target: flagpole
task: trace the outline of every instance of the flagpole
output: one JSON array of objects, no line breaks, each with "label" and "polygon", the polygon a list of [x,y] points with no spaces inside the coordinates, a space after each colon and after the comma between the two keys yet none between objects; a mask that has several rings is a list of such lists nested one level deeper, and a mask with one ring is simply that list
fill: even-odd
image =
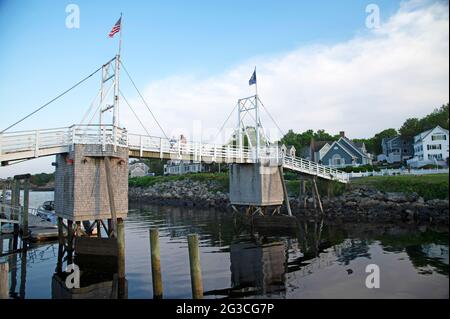
[{"label": "flagpole", "polygon": [[259,151],[260,145],[259,126],[259,118],[258,99],[258,88],[257,86],[258,84],[256,72],[256,65],[254,70],[255,78],[255,107],[256,123],[255,127],[256,137],[256,159],[258,163],[259,161]]},{"label": "flagpole", "polygon": [[121,11],[120,18],[120,29],[119,42],[118,55],[120,59],[121,50],[122,40],[122,32],[123,26],[122,28],[123,24],[122,13]]},{"label": "flagpole", "polygon": [[114,86],[114,100],[113,123],[114,146],[115,150],[116,149],[117,137],[117,128],[119,125],[119,98],[120,92],[119,85],[120,63],[120,59],[122,40],[122,14],[121,12],[120,19],[120,31],[119,41],[118,52],[116,56],[115,81]]}]

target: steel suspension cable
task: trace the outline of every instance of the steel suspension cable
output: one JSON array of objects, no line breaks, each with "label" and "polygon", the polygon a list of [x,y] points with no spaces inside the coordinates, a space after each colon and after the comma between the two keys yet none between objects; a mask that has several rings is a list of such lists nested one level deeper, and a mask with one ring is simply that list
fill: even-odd
[{"label": "steel suspension cable", "polygon": [[[43,105],[38,108],[26,116],[9,126],[5,129],[0,132],[0,134],[5,132],[11,128],[25,120],[41,110],[47,106],[60,98],[72,90],[77,87],[90,78],[102,69],[103,66],[102,66],[98,68],[93,72],[72,86],[68,89],[61,93],[57,96]],[[111,59],[108,63],[112,61]]]},{"label": "steel suspension cable", "polygon": [[167,139],[169,139],[167,134],[166,134],[164,130],[160,124],[151,110],[143,96],[137,87],[131,76],[122,62],[121,60],[120,63],[135,89],[138,93],[141,99],[149,112],[160,129],[166,138]]},{"label": "steel suspension cable", "polygon": [[149,137],[150,137],[150,134],[142,122],[139,118],[131,105],[128,101],[123,94],[121,90],[119,90],[120,94],[128,106],[131,110],[134,115],[140,124],[146,132]]}]

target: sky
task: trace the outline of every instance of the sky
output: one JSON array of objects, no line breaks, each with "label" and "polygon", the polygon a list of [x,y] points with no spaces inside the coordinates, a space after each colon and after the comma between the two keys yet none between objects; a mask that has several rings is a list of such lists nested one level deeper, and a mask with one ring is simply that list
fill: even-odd
[{"label": "sky", "polygon": [[[238,99],[254,94],[256,86],[249,86],[248,81],[256,65],[259,97],[276,122],[263,110],[261,114],[263,126],[273,139],[290,129],[300,132],[310,129],[324,129],[332,134],[344,131],[349,138],[370,137],[387,127],[399,128],[406,118],[424,116],[449,100],[449,40],[448,1],[439,0],[321,1],[240,1],[236,0],[222,1],[108,1],[0,0],[0,126],[2,130],[48,101],[96,69],[117,53],[119,35],[112,39],[107,36],[122,11],[122,60],[167,135],[176,136],[182,133],[195,140],[223,142],[236,125],[236,113],[231,113]],[[81,122],[100,86],[99,74],[32,117],[14,127],[10,131],[71,126]],[[127,78],[122,71],[121,90],[151,135],[163,135]],[[44,158],[0,168],[0,178],[21,173],[51,172],[53,158]],[[119,123],[131,132],[144,133],[144,129],[122,100]],[[71,13],[65,11],[71,3],[79,7],[79,28],[67,28],[66,21]],[[370,3],[379,8],[380,24],[366,24],[373,11],[365,12]],[[230,118],[221,134],[217,134],[231,112]]]}]

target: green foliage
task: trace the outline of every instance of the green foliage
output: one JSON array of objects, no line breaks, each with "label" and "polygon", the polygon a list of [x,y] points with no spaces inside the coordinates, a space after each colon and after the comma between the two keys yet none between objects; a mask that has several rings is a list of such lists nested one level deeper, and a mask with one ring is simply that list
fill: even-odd
[{"label": "green foliage", "polygon": [[[341,195],[345,190],[345,184],[335,181],[331,181],[319,179],[317,181],[317,185],[320,195],[325,196],[328,192],[328,187],[330,187],[331,193],[335,196]],[[294,180],[286,180],[286,185],[288,192],[289,196],[295,196],[295,197],[299,196],[300,190],[300,179]],[[311,180],[306,180],[305,186],[307,195],[312,193],[312,184]]]},{"label": "green foliage", "polygon": [[302,133],[296,133],[292,130],[289,130],[283,137],[280,142],[286,145],[293,145],[296,149],[298,153],[304,147],[310,145],[312,138],[316,141],[334,141],[338,139],[339,135],[333,136],[323,130],[319,130],[316,132],[310,129]]},{"label": "green foliage", "polygon": [[406,120],[402,126],[399,131],[402,136],[411,138],[420,133],[421,132],[431,129],[439,125],[443,128],[449,129],[449,103],[445,104],[447,105],[443,105],[439,108],[436,108],[433,112],[420,119],[416,118],[410,118]]},{"label": "green foliage", "polygon": [[149,187],[159,183],[164,183],[173,181],[177,181],[189,179],[189,180],[203,182],[214,181],[219,187],[215,190],[228,191],[229,184],[228,173],[192,173],[190,174],[179,175],[169,176],[149,176],[137,177],[129,178],[128,182],[130,187]]},{"label": "green foliage", "polygon": [[448,198],[449,184],[449,174],[432,174],[428,175],[410,175],[388,176],[374,176],[355,179],[351,181],[351,185],[367,185],[372,186],[379,190],[389,192],[400,192],[411,193],[416,192],[426,200],[439,198],[440,199]]},{"label": "green foliage", "polygon": [[380,169],[379,167],[367,164],[368,165],[364,165],[355,167],[350,166],[338,169],[340,170],[348,173],[353,172],[367,172],[376,171],[380,171]]},{"label": "green foliage", "polygon": [[30,182],[32,185],[39,186],[44,186],[48,184],[49,182],[54,181],[54,175],[53,173],[49,174],[45,173],[39,173],[41,174],[36,174],[31,176],[30,178]]}]

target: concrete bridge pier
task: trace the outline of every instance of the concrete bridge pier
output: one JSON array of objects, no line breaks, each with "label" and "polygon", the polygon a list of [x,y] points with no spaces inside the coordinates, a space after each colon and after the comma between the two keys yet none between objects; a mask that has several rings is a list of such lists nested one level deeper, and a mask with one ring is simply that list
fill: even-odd
[{"label": "concrete bridge pier", "polygon": [[290,208],[286,190],[282,173],[282,168],[277,165],[272,165],[269,163],[261,162],[253,164],[231,164],[229,172],[230,182],[229,186],[230,200],[232,206],[235,211],[244,210],[247,215],[276,215],[280,213],[280,209],[284,200],[290,213]]}]

